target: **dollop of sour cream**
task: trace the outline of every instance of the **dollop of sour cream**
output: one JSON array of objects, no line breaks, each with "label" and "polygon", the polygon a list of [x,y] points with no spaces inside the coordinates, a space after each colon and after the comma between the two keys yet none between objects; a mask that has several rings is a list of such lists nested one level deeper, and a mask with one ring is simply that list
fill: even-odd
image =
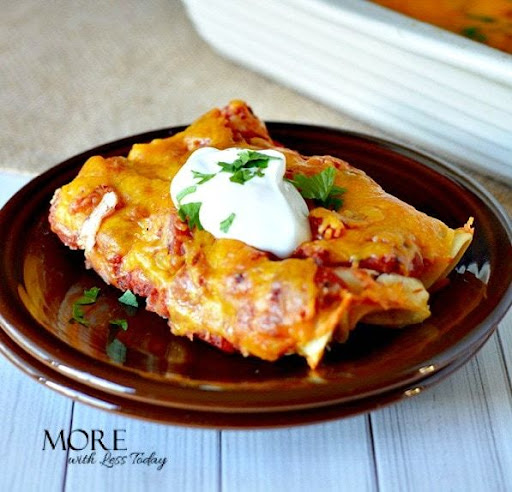
[{"label": "dollop of sour cream", "polygon": [[[264,156],[259,162],[267,163],[266,167],[253,167],[249,164],[244,178],[236,182],[236,175],[228,170],[249,149],[231,148],[220,150],[210,147],[203,147],[193,152],[172,180],[170,190],[172,200],[177,209],[188,204],[200,204],[198,215],[202,227],[218,238],[236,239],[261,250],[270,252],[280,258],[288,257],[303,242],[311,240],[311,233],[308,217],[308,207],[297,189],[290,183],[284,180],[285,167],[286,163],[284,154],[273,149],[252,151]],[[254,159],[258,161],[258,154]]]}]

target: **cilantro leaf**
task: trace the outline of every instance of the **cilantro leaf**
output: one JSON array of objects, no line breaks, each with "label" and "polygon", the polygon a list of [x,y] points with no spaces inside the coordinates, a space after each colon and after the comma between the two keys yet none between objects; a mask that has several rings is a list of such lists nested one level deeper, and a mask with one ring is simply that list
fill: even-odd
[{"label": "cilantro leaf", "polygon": [[89,324],[88,320],[85,317],[84,311],[80,304],[74,303],[72,307],[72,321],[76,322],[84,326],[88,326]]},{"label": "cilantro leaf", "polygon": [[114,320],[110,320],[109,323],[111,325],[120,327],[122,330],[127,331],[128,327],[128,323],[126,319],[112,319]]},{"label": "cilantro leaf", "polygon": [[311,176],[307,176],[303,174],[296,174],[290,182],[296,187],[304,198],[308,199],[312,199],[317,203],[323,207],[335,210],[339,209],[342,205],[342,201],[341,196],[346,190],[335,185],[334,181],[336,174],[335,168],[329,167],[316,174]]},{"label": "cilantro leaf", "polygon": [[198,187],[194,186],[189,186],[180,191],[176,196],[178,203],[180,203],[183,198],[189,194],[190,194],[196,191]]},{"label": "cilantro leaf", "polygon": [[100,288],[98,287],[93,287],[90,289],[86,289],[83,291],[83,295],[73,304],[79,305],[83,305],[92,304],[96,301],[98,296],[100,292]]},{"label": "cilantro leaf", "polygon": [[227,233],[233,222],[236,216],[236,214],[235,213],[231,213],[226,219],[220,222],[220,230],[225,233]]},{"label": "cilantro leaf", "polygon": [[230,181],[233,182],[238,183],[243,185],[246,182],[253,178],[256,174],[256,173],[249,169],[245,169],[244,168],[236,170],[230,178]]},{"label": "cilantro leaf", "polygon": [[118,301],[126,305],[134,307],[138,307],[138,301],[136,297],[131,291],[132,290],[126,290],[118,299]]},{"label": "cilantro leaf", "polygon": [[236,160],[231,163],[223,162],[218,162],[218,164],[221,168],[221,172],[228,172],[232,174],[229,180],[236,183],[243,184],[256,176],[260,177],[264,176],[262,169],[267,168],[270,160],[274,158],[273,156],[269,156],[253,150],[247,149],[238,152],[238,156]]},{"label": "cilantro leaf", "polygon": [[87,289],[83,291],[83,295],[89,300],[93,302],[95,302],[96,301],[101,289],[98,287],[92,287],[91,289]]},{"label": "cilantro leaf", "polygon": [[268,167],[268,161],[274,158],[274,157],[252,150],[248,149],[240,152],[239,154],[240,158],[244,163],[244,167],[249,168],[257,167],[258,168],[264,168]]},{"label": "cilantro leaf", "polygon": [[212,174],[207,173],[203,173],[198,171],[192,170],[192,173],[194,178],[199,180],[197,184],[199,185],[204,183],[208,181],[214,177],[216,173],[210,173]]},{"label": "cilantro leaf", "polygon": [[200,221],[199,217],[199,213],[202,203],[200,202],[192,202],[194,203],[182,204],[178,210],[178,214],[180,218],[183,222],[188,222],[189,228],[191,229],[195,227],[200,230],[203,230],[203,227]]},{"label": "cilantro leaf", "polygon": [[220,166],[222,171],[229,172],[233,173],[237,168],[235,168],[233,163],[220,162],[216,163]]},{"label": "cilantro leaf", "polygon": [[82,296],[75,301],[72,306],[72,321],[78,322],[84,326],[88,326],[90,324],[85,317],[84,311],[82,307],[84,305],[89,305],[95,303],[99,294],[101,289],[98,287],[93,287],[90,289],[85,289]]}]

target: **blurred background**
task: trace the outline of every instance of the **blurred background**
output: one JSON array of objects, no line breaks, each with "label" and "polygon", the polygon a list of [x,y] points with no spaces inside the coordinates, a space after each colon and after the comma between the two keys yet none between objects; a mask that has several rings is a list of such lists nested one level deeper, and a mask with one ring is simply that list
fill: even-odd
[{"label": "blurred background", "polygon": [[267,120],[275,120],[314,123],[371,131],[370,127],[301,95],[296,92],[231,62],[214,52],[211,47],[198,36],[179,0],[129,0],[105,1],[23,0],[19,2],[3,1],[0,36],[2,49],[0,106],[2,127],[0,134],[0,164],[2,168],[30,172],[40,172],[75,154],[115,139],[150,130],[189,123],[211,108],[224,105],[234,98],[245,99],[259,116]]},{"label": "blurred background", "polygon": [[[432,151],[406,133],[402,134],[355,110],[353,105],[332,104],[322,91],[309,90],[292,79],[272,76],[272,69],[259,71],[256,56],[249,50],[244,51],[245,62],[220,54],[223,50],[204,41],[205,30],[200,27],[201,37],[188,13],[196,13],[201,0],[97,1],[49,1],[23,0],[19,2],[0,0],[2,11],[0,35],[1,82],[0,101],[0,171],[40,173],[65,159],[90,148],[119,138],[163,127],[187,124],[212,107],[221,106],[234,98],[246,100],[263,120],[298,122],[323,125],[363,132]],[[482,167],[485,177],[472,165],[471,173],[489,188],[508,209],[512,211],[511,187],[501,179],[496,179]],[[291,26],[290,18],[269,19],[284,32]],[[229,12],[216,11],[224,18],[229,29]],[[276,52],[284,47],[275,42]],[[500,135],[508,135],[502,127]],[[300,0],[295,5],[308,3]]]}]

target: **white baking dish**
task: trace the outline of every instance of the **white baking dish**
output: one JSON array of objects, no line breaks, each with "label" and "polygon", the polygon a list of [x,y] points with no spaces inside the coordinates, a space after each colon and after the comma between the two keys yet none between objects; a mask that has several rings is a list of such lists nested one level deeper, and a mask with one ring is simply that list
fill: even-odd
[{"label": "white baking dish", "polygon": [[273,78],[308,95],[387,131],[398,139],[447,158],[452,161],[512,182],[512,56],[399,14],[363,0],[183,0],[200,34],[218,51],[233,60]]}]

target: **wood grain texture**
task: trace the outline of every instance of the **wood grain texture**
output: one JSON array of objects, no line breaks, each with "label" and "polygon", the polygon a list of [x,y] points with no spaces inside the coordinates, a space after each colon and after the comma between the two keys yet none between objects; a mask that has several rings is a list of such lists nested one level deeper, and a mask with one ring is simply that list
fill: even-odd
[{"label": "wood grain texture", "polygon": [[409,400],[371,414],[375,443],[379,490],[432,490],[433,484],[440,490],[451,490],[480,491],[484,485],[486,490],[503,490],[512,485],[512,397],[498,335],[493,335],[478,355],[461,369],[438,386]]},{"label": "wood grain texture", "polygon": [[507,314],[501,322],[499,326],[497,335],[499,339],[502,348],[503,360],[505,366],[504,369],[506,373],[509,389],[512,388],[512,309],[510,309]]},{"label": "wood grain texture", "polygon": [[[0,427],[0,490],[32,492],[61,490],[64,482],[66,466],[65,456],[49,449],[43,450],[45,429],[69,428],[71,416],[72,401],[35,382],[4,358],[0,356],[0,413],[2,420]],[[32,177],[28,175],[1,174],[0,206],[7,202],[8,198],[13,194]]]},{"label": "wood grain texture", "polygon": [[62,490],[66,466],[65,454],[49,449],[44,450],[44,429],[53,429],[68,428],[70,424],[72,401],[35,382],[4,358],[0,356],[0,413],[2,420],[0,427],[0,491],[15,491],[32,492]]},{"label": "wood grain texture", "polygon": [[[200,430],[155,424],[96,410],[80,404],[75,404],[72,423],[73,429],[102,429],[106,435],[116,429],[124,429],[126,451],[111,451],[112,456],[120,456],[140,452],[147,458],[153,451],[156,457],[168,459],[159,471],[156,465],[134,464],[131,455],[124,465],[118,465],[111,468],[101,464],[105,457],[106,450],[98,451],[96,463],[88,465],[74,464],[68,466],[66,479],[65,490],[75,492],[95,490],[102,490],[126,492],[134,491],[138,492],[166,490],[173,491],[217,491],[219,484],[219,432],[215,430]],[[70,457],[75,457],[81,453],[70,453]]]},{"label": "wood grain texture", "polygon": [[331,423],[285,429],[248,432],[236,431],[223,431],[221,444],[222,470],[222,492],[236,492],[242,490],[246,492],[266,492],[271,490],[338,491],[370,491],[375,490],[374,465],[367,417],[361,416]]}]

